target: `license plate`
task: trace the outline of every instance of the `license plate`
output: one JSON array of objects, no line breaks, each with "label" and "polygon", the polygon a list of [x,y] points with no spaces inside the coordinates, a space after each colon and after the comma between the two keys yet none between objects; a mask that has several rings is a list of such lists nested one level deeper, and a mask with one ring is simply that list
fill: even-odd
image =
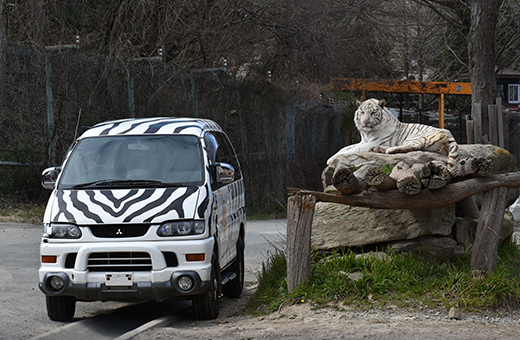
[{"label": "license plate", "polygon": [[105,284],[107,287],[110,286],[132,286],[133,284],[133,273],[106,273],[105,276]]}]

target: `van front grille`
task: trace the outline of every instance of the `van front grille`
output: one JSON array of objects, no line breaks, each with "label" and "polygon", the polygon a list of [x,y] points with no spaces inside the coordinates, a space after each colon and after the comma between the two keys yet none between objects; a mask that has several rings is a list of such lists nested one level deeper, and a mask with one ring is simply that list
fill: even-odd
[{"label": "van front grille", "polygon": [[90,225],[89,227],[92,233],[95,237],[108,238],[114,238],[137,237],[144,236],[148,232],[150,225],[148,224],[130,224],[110,225],[106,225],[102,224],[100,225]]},{"label": "van front grille", "polygon": [[152,271],[152,260],[150,254],[145,252],[99,252],[89,254],[87,270],[98,272],[124,272],[147,271]]}]

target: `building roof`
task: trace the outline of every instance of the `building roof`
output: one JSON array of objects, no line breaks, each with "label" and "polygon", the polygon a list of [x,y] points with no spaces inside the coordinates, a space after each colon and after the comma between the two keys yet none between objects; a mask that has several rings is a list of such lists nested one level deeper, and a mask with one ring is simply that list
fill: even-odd
[{"label": "building roof", "polygon": [[[514,78],[520,78],[520,71],[508,68],[501,69],[497,71],[497,69],[498,68],[495,68],[496,71],[496,75],[497,79]],[[459,75],[458,79],[461,80],[467,80],[470,78],[469,73],[464,73]]]}]

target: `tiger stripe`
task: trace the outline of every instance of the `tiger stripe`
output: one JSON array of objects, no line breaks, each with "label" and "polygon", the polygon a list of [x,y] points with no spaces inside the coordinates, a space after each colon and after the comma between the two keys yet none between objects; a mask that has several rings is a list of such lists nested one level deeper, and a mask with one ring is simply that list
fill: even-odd
[{"label": "tiger stripe", "polygon": [[458,145],[455,139],[449,130],[421,124],[411,123],[402,123],[386,108],[384,100],[369,99],[363,102],[357,101],[358,107],[355,113],[354,122],[361,136],[361,142],[356,144],[345,147],[328,160],[327,164],[331,164],[338,156],[355,153],[372,151],[383,152],[389,154],[415,151],[419,150],[436,152],[447,155],[446,165],[451,170],[457,161],[458,157]]}]

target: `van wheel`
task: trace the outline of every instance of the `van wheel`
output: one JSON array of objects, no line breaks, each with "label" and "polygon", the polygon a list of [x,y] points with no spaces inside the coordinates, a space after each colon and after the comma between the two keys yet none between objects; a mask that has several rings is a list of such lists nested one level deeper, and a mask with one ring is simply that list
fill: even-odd
[{"label": "van wheel", "polygon": [[244,284],[244,241],[240,236],[236,245],[237,251],[237,255],[233,263],[229,268],[229,271],[233,272],[237,275],[235,278],[227,283],[222,287],[223,295],[227,297],[234,298],[238,298],[241,294],[243,290]]},{"label": "van wheel", "polygon": [[210,287],[204,294],[196,295],[192,298],[193,310],[195,318],[200,319],[217,319],[219,312],[219,292],[218,271],[219,269],[215,254],[214,253],[212,259]]},{"label": "van wheel", "polygon": [[46,296],[46,301],[47,313],[49,318],[54,321],[69,321],[73,319],[75,311],[76,299],[71,296]]}]

